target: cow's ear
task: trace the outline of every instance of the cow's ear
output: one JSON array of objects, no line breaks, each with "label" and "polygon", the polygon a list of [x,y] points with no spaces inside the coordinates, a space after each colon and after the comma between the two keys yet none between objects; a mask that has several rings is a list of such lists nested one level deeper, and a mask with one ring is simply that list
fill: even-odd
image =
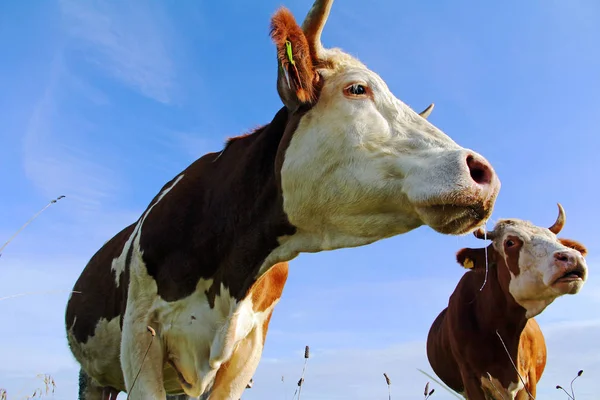
[{"label": "cow's ear", "polygon": [[463,248],[457,252],[456,257],[458,263],[462,266],[467,269],[471,269],[481,267],[485,267],[485,249],[481,248],[474,249],[472,248]]},{"label": "cow's ear", "polygon": [[586,256],[588,252],[586,247],[582,244],[574,240],[561,238],[558,238],[559,242],[565,246],[576,250],[580,252],[584,257]]},{"label": "cow's ear", "polygon": [[315,101],[315,87],[318,77],[311,55],[311,49],[302,28],[298,25],[292,13],[286,8],[282,6],[274,15],[271,20],[271,36],[277,48],[278,70],[277,86],[280,97],[287,108],[293,111],[303,104],[309,104]]}]

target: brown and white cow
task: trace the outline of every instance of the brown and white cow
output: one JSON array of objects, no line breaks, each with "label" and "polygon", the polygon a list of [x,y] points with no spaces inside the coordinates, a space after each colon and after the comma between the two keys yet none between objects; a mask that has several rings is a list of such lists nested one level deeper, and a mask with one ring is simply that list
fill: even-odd
[{"label": "brown and white cow", "polygon": [[[102,392],[127,391],[132,399],[164,399],[167,393],[214,399],[238,399],[258,366],[271,313],[283,287],[285,263],[303,252],[314,252],[366,245],[426,225],[443,234],[465,234],[481,226],[491,213],[501,184],[491,166],[481,155],[460,146],[424,118],[431,108],[419,115],[395,97],[379,76],[342,50],[323,48],[320,38],[333,1],[317,0],[300,27],[286,8],[277,11],[271,21],[271,35],[277,50],[278,71],[277,90],[284,105],[269,123],[249,134],[229,140],[222,152],[205,154],[164,186],[137,220],[108,241],[90,260],[75,285],[65,314],[69,347],[89,380],[83,398],[102,398]],[[148,334],[148,325],[157,332],[154,339]]]},{"label": "brown and white cow", "polygon": [[[546,365],[546,348],[543,335],[534,317],[561,295],[578,293],[587,278],[586,248],[576,241],[556,237],[565,223],[564,209],[559,205],[559,218],[549,229],[533,225],[529,222],[517,219],[500,220],[486,237],[493,242],[486,248],[463,248],[457,254],[458,263],[469,269],[461,279],[449,300],[448,307],[441,312],[430,328],[427,343],[427,354],[431,367],[446,385],[470,400],[499,399],[529,399],[529,393],[535,397],[537,384]],[[483,240],[486,233],[480,228],[474,234]],[[510,359],[518,366],[519,376]],[[488,271],[486,275],[486,252]]]}]

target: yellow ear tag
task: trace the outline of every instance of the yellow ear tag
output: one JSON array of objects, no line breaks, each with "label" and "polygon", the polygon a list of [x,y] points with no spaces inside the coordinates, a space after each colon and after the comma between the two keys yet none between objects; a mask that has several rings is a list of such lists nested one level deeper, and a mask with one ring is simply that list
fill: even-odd
[{"label": "yellow ear tag", "polygon": [[463,264],[463,267],[467,269],[470,269],[474,267],[474,263],[471,259],[467,258],[466,258]]}]

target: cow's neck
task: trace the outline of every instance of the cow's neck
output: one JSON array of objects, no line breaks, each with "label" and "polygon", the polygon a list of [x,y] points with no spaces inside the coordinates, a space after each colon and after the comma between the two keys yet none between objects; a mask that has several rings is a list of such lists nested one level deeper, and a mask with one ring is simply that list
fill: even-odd
[{"label": "cow's neck", "polygon": [[490,261],[489,269],[486,283],[476,299],[479,317],[483,327],[487,330],[491,330],[495,332],[496,329],[507,334],[515,332],[519,329],[522,330],[527,320],[525,316],[526,310],[516,302],[507,289],[501,282],[501,269],[506,267],[502,265],[498,265],[496,261]]},{"label": "cow's neck", "polygon": [[[300,117],[296,112],[290,117],[286,108],[282,108],[269,124],[248,135],[232,139],[221,153],[208,153],[193,163],[163,188],[144,215],[140,238],[140,246],[148,272],[156,282],[159,296],[167,301],[175,301],[187,297],[199,288],[199,282],[211,282],[206,292],[212,307],[216,296],[221,295],[224,288],[237,300],[242,299],[256,279],[258,272],[281,246],[278,238],[293,237],[296,230],[289,222],[284,212],[278,169],[282,161],[282,156]],[[269,267],[282,260],[276,259]],[[290,254],[279,254],[284,258]]]},{"label": "cow's neck", "polygon": [[[288,116],[287,108],[282,108],[268,125],[261,128],[252,134],[233,140],[214,163],[216,175],[220,177],[214,188],[212,210],[207,210],[206,214],[214,211],[220,218],[217,227],[219,247],[211,250],[215,252],[215,259],[219,260],[218,270],[214,278],[216,283],[220,281],[228,287],[231,294],[239,299],[249,290],[260,268],[271,253],[280,246],[279,238],[293,235],[296,230],[289,222],[283,210],[283,200],[280,187],[279,169],[283,160],[276,156],[283,154],[299,121],[299,115]],[[227,203],[227,207],[219,206]],[[228,221],[225,225],[220,221]]]},{"label": "cow's neck", "polygon": [[502,381],[515,382],[518,377],[506,353],[508,353],[517,366],[520,337],[527,323],[526,310],[516,302],[508,292],[508,288],[501,284],[502,276],[504,265],[499,265],[494,261],[490,261],[488,279],[483,289],[476,297],[475,304],[479,333],[491,346],[497,356],[493,363],[493,369],[500,371],[510,371],[502,376],[495,376]]}]

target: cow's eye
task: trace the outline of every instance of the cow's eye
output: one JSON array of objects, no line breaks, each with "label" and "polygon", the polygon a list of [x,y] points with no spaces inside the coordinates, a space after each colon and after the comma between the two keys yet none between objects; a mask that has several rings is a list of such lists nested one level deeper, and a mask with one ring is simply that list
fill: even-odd
[{"label": "cow's eye", "polygon": [[513,240],[508,239],[505,243],[506,247],[511,247],[515,245],[513,244],[515,244]]},{"label": "cow's eye", "polygon": [[346,87],[344,91],[346,95],[351,96],[363,96],[367,94],[367,90],[366,86],[361,84],[356,83]]}]

